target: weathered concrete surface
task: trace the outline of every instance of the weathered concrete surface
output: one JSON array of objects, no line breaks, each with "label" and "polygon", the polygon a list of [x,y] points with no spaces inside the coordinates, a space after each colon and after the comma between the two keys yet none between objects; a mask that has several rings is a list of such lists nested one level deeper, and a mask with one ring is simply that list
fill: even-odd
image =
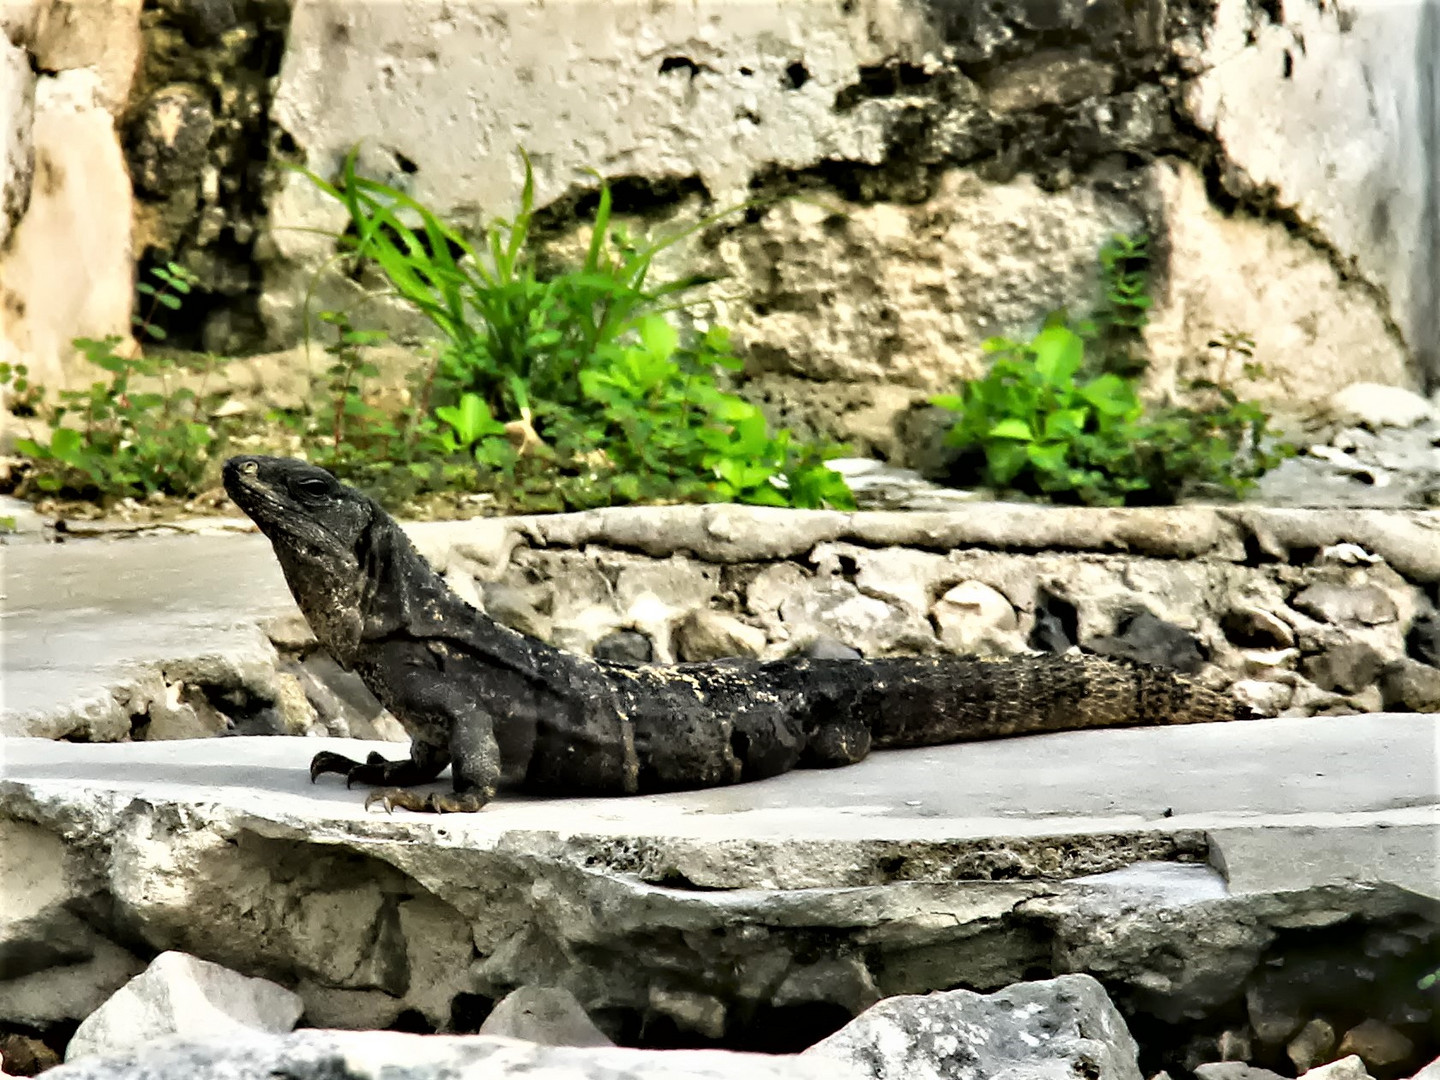
[{"label": "weathered concrete surface", "polygon": [[[1440,898],[1436,867],[1405,855],[1420,850],[1400,840],[1389,857],[1380,832],[1435,843],[1440,790],[1439,715],[1376,714],[1351,717],[1292,718],[1170,728],[1091,731],[875,754],[859,765],[831,771],[799,771],[766,781],[709,790],[630,798],[549,800],[509,793],[478,815],[431,816],[363,810],[363,794],[337,783],[310,783],[305,766],[317,750],[397,754],[393,744],[306,738],[260,737],[98,745],[11,738],[4,741],[6,792],[55,806],[72,801],[123,808],[133,799],[178,806],[204,805],[259,820],[317,825],[354,838],[388,836],[489,850],[520,833],[622,838],[650,853],[629,867],[647,877],[662,862],[697,888],[844,888],[886,880],[870,845],[928,848],[995,837],[1172,835],[1202,830],[1222,839],[1218,855],[1231,879],[1281,884],[1268,847],[1252,838],[1275,829],[1368,839],[1373,848],[1367,875]],[[1298,853],[1283,875],[1286,886],[1304,888],[1344,879],[1342,862],[1317,866]],[[1083,874],[1118,861],[1102,854],[1093,864],[1077,851],[1053,868]]]},{"label": "weathered concrete surface", "polygon": [[4,616],[0,623],[0,732],[115,739],[128,730],[130,715],[145,711],[146,700],[162,694],[164,670],[177,677],[207,665],[241,681],[265,678],[266,660],[273,672],[275,650],[255,626],[260,618],[295,611],[267,540],[256,536],[157,537],[101,549],[95,541],[57,545],[39,544],[0,548]]},{"label": "weathered concrete surface", "polygon": [[[410,1008],[444,1030],[461,994],[497,997],[522,984],[566,986],[590,1010],[668,1019],[713,1039],[757,1009],[826,1002],[854,1013],[879,997],[955,986],[997,988],[1037,972],[1089,971],[1103,978],[1121,1006],[1172,1021],[1232,1003],[1292,927],[1407,925],[1416,949],[1440,933],[1435,717],[1380,715],[1058,735],[877,755],[858,766],[711,791],[627,799],[534,800],[506,793],[481,815],[433,817],[364,811],[360,792],[308,781],[305,766],[316,749],[394,749],[319,739],[249,738],[95,745],[12,738],[1,743],[0,834],[17,860],[54,866],[48,901],[7,916],[4,939],[33,964],[0,988],[0,1017],[31,1023],[66,1019],[65,996],[51,987],[78,970],[103,994],[133,973],[106,950],[174,948],[296,987],[314,1024],[382,1027]],[[67,904],[92,910],[102,939],[54,954]]]}]

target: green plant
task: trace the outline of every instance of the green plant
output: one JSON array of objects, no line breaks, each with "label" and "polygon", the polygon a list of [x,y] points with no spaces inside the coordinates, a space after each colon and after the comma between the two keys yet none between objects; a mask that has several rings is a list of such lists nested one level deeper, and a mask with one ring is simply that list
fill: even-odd
[{"label": "green plant", "polygon": [[[101,339],[76,339],[75,345],[91,363],[108,374],[82,390],[61,390],[53,406],[34,396],[34,413],[49,429],[48,439],[18,438],[16,450],[34,460],[35,471],[28,481],[37,491],[106,499],[162,493],[186,497],[200,491],[225,435],[224,421],[210,418],[216,401],[205,393],[205,381],[216,362],[208,357],[189,363],[122,350],[118,334]],[[136,337],[162,341],[166,334],[152,321],[161,307],[175,310],[195,283],[193,275],[174,262],[151,269],[158,285],[142,281],[136,290],[152,299],[146,316],[135,315]],[[35,393],[22,366],[0,371],[0,383],[8,383],[24,394]],[[173,385],[178,374],[187,370],[200,376],[200,389]],[[141,390],[134,384],[141,379],[158,382],[159,389]]]},{"label": "green plant", "polygon": [[648,279],[657,254],[732,211],[725,211],[643,246],[612,225],[610,189],[602,180],[589,244],[579,267],[548,275],[541,272],[530,240],[534,214],[534,181],[527,157],[519,211],[513,219],[493,221],[477,246],[408,194],[357,175],[352,151],[334,184],[306,171],[312,183],[346,207],[351,225],[338,239],[348,256],[373,262],[400,297],[431,320],[443,339],[429,400],[436,438],[429,444],[451,463],[464,459],[509,498],[533,508],[600,505],[608,502],[726,499],[782,505],[854,505],[845,481],[822,464],[839,448],[800,446],[784,431],[771,435],[759,410],[719,387],[717,373],[742,367],[719,328],[683,341],[667,317],[706,279],[693,275],[654,286]]},{"label": "green plant", "polygon": [[1099,251],[1101,299],[1091,322],[1080,327],[1093,353],[1091,366],[1097,371],[1129,376],[1141,374],[1147,366],[1143,348],[1142,331],[1149,321],[1149,312],[1153,304],[1149,291],[1150,252],[1148,235],[1114,234]]},{"label": "green plant", "polygon": [[959,394],[935,397],[932,403],[960,414],[947,436],[948,444],[961,450],[961,465],[977,468],[983,483],[993,487],[1098,505],[1171,502],[1184,495],[1213,490],[1239,496],[1294,449],[1275,442],[1265,411],[1214,383],[1196,383],[1195,390],[1209,396],[1204,404],[1145,411],[1134,380],[1111,372],[1084,378],[1086,340],[1058,314],[1029,343],[994,338],[984,346],[995,358],[987,375],[964,384]]}]

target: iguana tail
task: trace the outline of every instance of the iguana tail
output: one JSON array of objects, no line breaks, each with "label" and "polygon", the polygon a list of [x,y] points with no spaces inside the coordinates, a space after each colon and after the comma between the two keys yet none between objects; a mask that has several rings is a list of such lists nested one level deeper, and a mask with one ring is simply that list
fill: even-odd
[{"label": "iguana tail", "polygon": [[896,659],[870,661],[867,685],[853,688],[846,698],[832,699],[853,717],[866,717],[874,748],[922,746],[1029,734],[1098,728],[1201,723],[1254,718],[1250,709],[1229,696],[1206,689],[1166,669],[1086,654],[1071,654],[982,659]]}]

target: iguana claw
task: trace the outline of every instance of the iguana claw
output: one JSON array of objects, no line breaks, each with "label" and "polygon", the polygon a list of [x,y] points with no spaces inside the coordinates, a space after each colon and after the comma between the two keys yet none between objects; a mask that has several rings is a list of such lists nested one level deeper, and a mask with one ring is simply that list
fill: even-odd
[{"label": "iguana claw", "polygon": [[482,809],[489,800],[484,794],[477,792],[462,794],[450,792],[431,792],[423,795],[416,792],[398,788],[378,788],[369,793],[364,804],[367,810],[376,803],[382,804],[388,814],[397,808],[424,813],[455,813],[476,812]]},{"label": "iguana claw", "polygon": [[323,751],[314,755],[308,771],[313,784],[321,775],[332,772],[348,776],[350,772],[356,768],[360,767],[360,763],[343,755],[327,751]]}]

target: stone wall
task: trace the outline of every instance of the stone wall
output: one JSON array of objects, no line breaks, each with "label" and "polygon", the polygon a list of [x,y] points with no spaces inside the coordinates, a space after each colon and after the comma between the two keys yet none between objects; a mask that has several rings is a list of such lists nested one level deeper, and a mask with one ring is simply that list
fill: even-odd
[{"label": "stone wall", "polygon": [[[336,229],[342,220],[284,160],[327,172],[360,141],[365,168],[466,224],[513,210],[521,183],[517,145],[530,151],[551,235],[570,236],[594,167],[616,184],[621,204],[656,229],[747,198],[791,195],[704,235],[674,264],[728,274],[713,312],[735,328],[750,364],[750,393],[779,417],[902,460],[908,451],[898,418],[913,403],[979,368],[979,342],[994,332],[1021,332],[1057,306],[1084,307],[1095,294],[1095,251],[1112,231],[1146,229],[1156,237],[1158,306],[1148,334],[1157,394],[1216,369],[1206,342],[1227,329],[1251,334],[1271,377],[1253,389],[1279,406],[1304,406],[1359,378],[1416,387],[1440,379],[1434,311],[1440,310],[1436,0],[1347,8],[1314,0],[1145,3],[1005,2],[980,6],[917,0],[671,4],[217,0],[203,4],[8,0],[0,52],[0,145],[5,146],[0,244],[5,358],[26,358],[43,382],[77,376],[70,336],[127,331],[134,272],[176,251],[207,286],[172,328],[180,343],[233,353],[284,349],[302,333],[304,296],[334,245],[306,228]],[[361,303],[363,287],[334,274],[318,282],[318,304]],[[367,300],[367,316],[414,334],[414,319]]]}]

